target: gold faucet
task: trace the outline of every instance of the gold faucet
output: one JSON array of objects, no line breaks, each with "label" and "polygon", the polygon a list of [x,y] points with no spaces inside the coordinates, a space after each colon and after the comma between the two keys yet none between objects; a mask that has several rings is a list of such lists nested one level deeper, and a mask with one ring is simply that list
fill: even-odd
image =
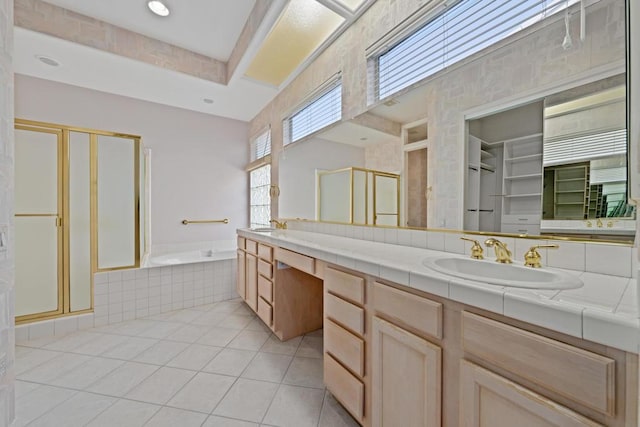
[{"label": "gold faucet", "polygon": [[601,219],[602,218],[597,218],[596,223],[598,228],[602,228],[603,227],[603,223]]},{"label": "gold faucet", "polygon": [[511,251],[507,247],[507,245],[500,241],[494,238],[489,238],[485,240],[485,245],[488,247],[494,247],[495,252],[496,256],[496,262],[508,264],[512,263],[512,255]]},{"label": "gold faucet", "polygon": [[585,223],[586,226],[590,228],[590,226],[591,228],[593,224],[592,223],[590,220],[586,220]]},{"label": "gold faucet", "polygon": [[284,230],[287,229],[287,223],[286,221],[280,222],[274,219],[269,221],[271,222],[269,223],[275,223],[275,228]]},{"label": "gold faucet", "polygon": [[462,237],[459,239],[475,243],[471,246],[471,258],[480,260],[484,259],[483,253],[483,249],[479,242],[476,240],[468,238]]},{"label": "gold faucet", "polygon": [[541,256],[537,250],[539,248],[545,248],[556,249],[560,247],[556,244],[550,244],[546,245],[537,245],[533,246],[526,252],[524,256],[525,262],[525,266],[534,268],[538,268],[542,267],[541,262]]}]

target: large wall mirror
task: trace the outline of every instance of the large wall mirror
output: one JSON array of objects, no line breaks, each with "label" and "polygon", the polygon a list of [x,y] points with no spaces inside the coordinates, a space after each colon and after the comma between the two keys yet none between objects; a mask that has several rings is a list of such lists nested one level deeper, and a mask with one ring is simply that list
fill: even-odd
[{"label": "large wall mirror", "polygon": [[[536,24],[402,91],[371,106],[367,112],[351,120],[341,122],[286,148],[279,161],[280,217],[318,220],[318,177],[320,172],[352,167],[377,170],[400,175],[399,224],[405,226],[538,236],[560,236],[586,239],[634,242],[636,209],[628,204],[626,110],[625,0],[584,0],[585,17],[581,19],[580,2],[569,2],[569,22],[570,44],[564,43],[567,29],[564,12],[555,13]],[[586,37],[580,38],[580,20],[585,19]]]}]

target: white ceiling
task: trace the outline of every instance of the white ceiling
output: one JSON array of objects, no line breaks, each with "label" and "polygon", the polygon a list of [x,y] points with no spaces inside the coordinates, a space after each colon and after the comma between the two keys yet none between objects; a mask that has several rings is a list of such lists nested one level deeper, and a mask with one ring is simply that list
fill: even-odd
[{"label": "white ceiling", "polygon": [[[16,27],[14,35],[14,69],[16,73],[102,91],[219,116],[249,121],[277,94],[277,89],[242,78],[237,79],[231,86],[222,85],[113,54],[39,33]],[[51,67],[37,60],[35,56],[40,54],[54,58],[62,64],[58,67]],[[213,104],[203,103],[203,97],[214,100]]]},{"label": "white ceiling", "polygon": [[317,138],[339,143],[346,144],[359,147],[363,147],[375,145],[393,140],[397,140],[398,138],[383,132],[351,122],[342,122],[337,125],[332,127],[318,135]]},{"label": "white ceiling", "polygon": [[110,0],[106,1],[90,0],[43,0],[49,3],[147,36],[177,46],[226,62],[230,55],[256,1],[252,0],[168,0],[164,1],[171,11],[170,16],[163,18],[155,15],[148,9],[146,0]]}]

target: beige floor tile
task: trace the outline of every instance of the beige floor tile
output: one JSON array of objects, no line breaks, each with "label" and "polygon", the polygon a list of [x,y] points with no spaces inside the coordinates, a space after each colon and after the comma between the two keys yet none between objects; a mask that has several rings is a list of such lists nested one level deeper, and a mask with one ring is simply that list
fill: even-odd
[{"label": "beige floor tile", "polygon": [[230,348],[257,351],[262,347],[271,334],[259,331],[243,330],[227,345]]},{"label": "beige floor tile", "polygon": [[139,427],[144,425],[161,407],[156,405],[128,400],[121,399],[114,404],[95,418],[88,426],[93,427]]},{"label": "beige floor tile", "polygon": [[154,415],[144,427],[201,427],[207,416],[206,414],[178,409],[174,408],[164,407]]},{"label": "beige floor tile", "polygon": [[45,350],[37,349],[33,349],[21,357],[16,359],[15,366],[15,372],[17,376],[34,368],[52,359],[61,355],[62,353],[54,351]]},{"label": "beige floor tile", "polygon": [[236,380],[234,377],[200,372],[193,377],[191,381],[182,388],[166,405],[169,406],[187,410],[210,413],[225,395]]},{"label": "beige floor tile", "polygon": [[159,367],[157,366],[132,362],[127,362],[98,381],[87,388],[86,391],[113,396],[121,397],[128,393],[132,389],[156,371]]},{"label": "beige floor tile", "polygon": [[259,424],[228,418],[216,416],[210,416],[207,420],[201,427],[258,427]]},{"label": "beige floor tile", "polygon": [[60,353],[59,356],[49,360],[38,366],[26,372],[19,375],[18,378],[22,380],[40,383],[49,383],[55,378],[63,373],[70,372],[75,368],[90,360],[92,356],[81,355],[69,353]]},{"label": "beige floor tile", "polygon": [[70,371],[61,374],[50,382],[52,385],[74,389],[82,390],[104,377],[127,362],[120,360],[95,357]]},{"label": "beige floor tile", "polygon": [[176,322],[158,321],[156,324],[145,330],[137,336],[150,338],[163,339],[174,332],[178,329],[184,325],[184,324]]},{"label": "beige floor tile", "polygon": [[88,342],[78,347],[74,351],[74,353],[84,354],[98,356],[124,343],[128,338],[128,336],[107,334],[100,334],[100,339]]},{"label": "beige floor tile", "polygon": [[271,353],[288,355],[293,356],[296,352],[302,340],[302,337],[296,337],[284,342],[279,339],[279,338],[272,334],[269,338],[260,349],[261,352],[266,352]]},{"label": "beige floor tile", "polygon": [[197,341],[204,335],[209,332],[209,327],[201,325],[186,324],[171,334],[164,339],[170,340],[188,343],[193,343]]},{"label": "beige floor tile", "polygon": [[158,340],[148,338],[136,337],[129,337],[123,343],[102,354],[105,357],[127,360],[131,360],[150,347],[157,343]]},{"label": "beige floor tile", "polygon": [[296,356],[303,357],[323,358],[323,338],[317,337],[305,336],[300,344],[296,353]]},{"label": "beige floor tile", "polygon": [[195,374],[195,372],[186,370],[166,367],[161,367],[155,372],[130,391],[125,397],[129,399],[162,405],[171,399],[184,385],[188,383]]},{"label": "beige floor tile", "polygon": [[255,422],[260,422],[266,413],[273,398],[278,388],[278,384],[239,378],[213,412],[212,415],[216,415],[248,421]]},{"label": "beige floor tile", "polygon": [[323,406],[318,427],[359,427],[359,423],[352,418],[349,414],[333,397],[329,392],[326,392]]},{"label": "beige floor tile", "polygon": [[323,376],[323,360],[316,358],[309,358],[295,357],[290,365],[288,370],[282,383],[299,386],[324,389]]},{"label": "beige floor tile", "polygon": [[25,425],[34,420],[73,396],[78,392],[71,390],[44,385],[21,398],[16,400],[16,415],[17,425]]},{"label": "beige floor tile", "polygon": [[224,327],[236,329],[243,329],[251,323],[252,317],[246,315],[238,314],[233,314],[226,316],[219,324],[220,327]]},{"label": "beige floor tile", "polygon": [[264,424],[276,425],[280,427],[315,427],[318,423],[324,397],[324,393],[322,390],[284,385],[282,385],[279,389],[263,421]]},{"label": "beige floor tile", "polygon": [[210,327],[208,332],[200,338],[197,342],[201,344],[208,345],[223,347],[227,346],[241,331],[236,329],[223,328],[215,327]]},{"label": "beige floor tile", "polygon": [[291,356],[268,353],[258,353],[244,371],[241,376],[246,378],[264,381],[277,382],[281,382],[292,360]]},{"label": "beige floor tile", "polygon": [[221,347],[209,346],[198,344],[192,344],[166,364],[167,366],[198,371],[203,369],[222,349]]},{"label": "beige floor tile", "polygon": [[80,427],[84,426],[98,415],[116,402],[117,398],[82,392],[80,392],[29,424],[29,427],[50,427],[54,426],[75,427]]},{"label": "beige floor tile", "polygon": [[168,341],[161,340],[156,344],[141,353],[133,359],[135,361],[145,363],[160,365],[164,365],[187,348],[189,344],[180,342]]},{"label": "beige floor tile", "polygon": [[208,372],[234,376],[239,376],[244,371],[256,354],[256,352],[244,350],[229,349],[227,348],[222,350],[212,359],[210,363],[206,365],[203,371]]}]

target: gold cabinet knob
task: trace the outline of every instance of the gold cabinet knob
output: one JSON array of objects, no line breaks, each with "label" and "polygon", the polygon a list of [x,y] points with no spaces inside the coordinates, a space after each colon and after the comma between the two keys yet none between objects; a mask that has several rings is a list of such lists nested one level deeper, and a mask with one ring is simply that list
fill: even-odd
[{"label": "gold cabinet knob", "polygon": [[473,244],[471,248],[471,258],[480,260],[484,259],[483,253],[483,249],[479,242],[476,240],[468,238],[463,237],[459,238],[466,241],[473,242]]},{"label": "gold cabinet knob", "polygon": [[537,249],[542,248],[556,249],[560,247],[556,244],[548,244],[546,245],[537,245],[533,246],[526,252],[524,256],[525,262],[525,266],[534,268],[538,268],[542,267],[541,260],[541,256]]}]

